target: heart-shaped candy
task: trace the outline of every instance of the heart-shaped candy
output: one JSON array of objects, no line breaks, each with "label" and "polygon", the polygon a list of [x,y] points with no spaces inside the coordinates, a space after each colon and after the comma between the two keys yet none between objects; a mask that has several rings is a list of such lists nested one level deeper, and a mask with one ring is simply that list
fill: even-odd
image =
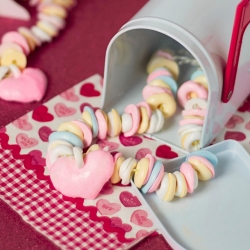
[{"label": "heart-shaped candy", "polygon": [[114,163],[112,155],[108,152],[101,150],[96,150],[98,151],[93,151],[87,154],[84,159],[84,166],[81,168],[78,167],[75,159],[71,157],[61,157],[56,160],[52,165],[50,169],[50,174],[51,180],[55,188],[63,194],[63,195],[74,198],[77,197],[89,199],[95,199],[102,189],[104,185],[111,177],[113,173],[114,169]]},{"label": "heart-shaped candy", "polygon": [[26,103],[34,101],[40,101],[44,95],[45,92],[47,87],[47,79],[45,75],[41,70],[32,68],[25,68],[19,77],[12,77],[6,78],[1,81],[0,88],[0,98],[1,98],[8,101],[14,101],[19,102]]}]

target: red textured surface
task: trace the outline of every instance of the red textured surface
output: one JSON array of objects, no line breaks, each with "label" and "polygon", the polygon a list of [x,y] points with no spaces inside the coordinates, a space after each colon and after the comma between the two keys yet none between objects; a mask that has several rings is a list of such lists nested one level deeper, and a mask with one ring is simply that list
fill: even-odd
[{"label": "red textured surface", "polygon": [[[46,74],[49,80],[49,86],[45,96],[42,102],[46,102],[51,98],[84,79],[96,73],[103,74],[104,62],[106,48],[111,38],[119,29],[126,22],[148,1],[144,0],[130,1],[121,0],[117,1],[113,0],[107,0],[103,1],[97,0],[78,0],[78,4],[75,8],[71,10],[66,27],[60,34],[51,44],[45,44],[30,55],[28,59],[28,65],[32,67],[37,67],[43,70]],[[20,218],[10,207],[0,200],[0,226],[1,230],[0,239],[0,248],[5,250],[14,249],[42,249],[51,250],[58,249],[54,244],[37,232]],[[25,104],[11,103],[0,100],[0,127],[4,126],[33,109],[40,105],[40,103]],[[7,19],[0,19],[0,38],[5,32],[14,30],[21,25],[30,27],[36,21],[33,17],[30,23]],[[34,18],[35,11],[29,8]]]}]

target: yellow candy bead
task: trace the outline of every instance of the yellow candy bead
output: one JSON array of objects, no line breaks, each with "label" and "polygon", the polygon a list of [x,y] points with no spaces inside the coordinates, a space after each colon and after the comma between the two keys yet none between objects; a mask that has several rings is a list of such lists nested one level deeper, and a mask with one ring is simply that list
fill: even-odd
[{"label": "yellow candy bead", "polygon": [[199,161],[195,159],[188,159],[188,161],[197,172],[198,179],[201,180],[206,181],[212,178],[212,174],[210,170],[202,163]]},{"label": "yellow candy bead", "polygon": [[64,122],[66,123],[62,123],[58,128],[57,131],[67,131],[72,133],[76,135],[83,141],[84,137],[82,130],[75,124],[70,122]]},{"label": "yellow candy bead", "polygon": [[146,178],[148,172],[149,166],[149,159],[147,158],[142,158],[138,163],[136,169],[134,177],[134,182],[137,188],[141,188]]},{"label": "yellow candy bead", "polygon": [[168,173],[169,184],[167,192],[164,198],[164,201],[171,201],[174,197],[176,189],[176,178],[172,173]]},{"label": "yellow candy bead", "polygon": [[36,44],[31,37],[26,34],[25,32],[19,31],[18,31],[26,40],[28,44],[31,51],[34,51],[36,47]]},{"label": "yellow candy bead", "polygon": [[91,116],[88,111],[84,111],[81,116],[82,116],[83,121],[88,124],[91,129],[92,129],[92,121]]},{"label": "yellow candy bead", "polygon": [[137,133],[139,134],[141,134],[145,133],[148,128],[149,124],[149,118],[147,113],[147,109],[144,107],[139,107],[141,119],[139,127]]},{"label": "yellow candy bead", "polygon": [[182,182],[183,188],[183,190],[180,196],[179,197],[181,198],[186,196],[187,194],[187,185],[186,180],[183,174],[180,172]]},{"label": "yellow candy bead", "polygon": [[1,66],[8,66],[12,64],[14,64],[20,68],[20,69],[24,69],[26,67],[27,63],[27,59],[24,53],[15,49],[11,49],[11,48],[3,52],[1,60]]},{"label": "yellow candy bead", "polygon": [[114,119],[114,135],[117,136],[119,135],[122,129],[121,117],[120,116],[118,112],[114,109],[111,110],[111,111],[113,115]]},{"label": "yellow candy bead", "polygon": [[60,6],[45,6],[47,7],[43,7],[41,11],[42,13],[54,16],[54,15],[65,19],[67,16],[67,11],[63,8]]},{"label": "yellow candy bead", "polygon": [[125,158],[123,157],[119,157],[115,163],[114,167],[114,171],[112,176],[111,179],[111,183],[114,184],[118,183],[121,179],[119,175],[119,173],[120,167],[125,160]]},{"label": "yellow candy bead", "polygon": [[185,116],[184,119],[195,119],[204,120],[204,117],[199,116],[195,116],[189,115],[191,116]]},{"label": "yellow candy bead", "polygon": [[153,86],[157,86],[161,87],[166,88],[172,91],[169,85],[166,84],[163,80],[159,79],[156,79],[154,80],[149,83],[149,85]]},{"label": "yellow candy bead", "polygon": [[207,89],[208,89],[208,83],[207,78],[203,75],[204,76],[199,76],[192,80],[193,81],[201,85]]},{"label": "yellow candy bead", "polygon": [[51,29],[45,25],[44,25],[42,21],[40,21],[35,25],[37,26],[42,30],[52,37],[54,37],[58,35],[58,33],[56,29],[52,30],[54,29]]},{"label": "yellow candy bead", "polygon": [[149,61],[147,68],[147,73],[149,74],[155,70],[156,69],[162,67],[164,67],[169,70],[175,80],[178,78],[179,73],[179,69],[178,65],[175,61],[160,57],[156,57],[158,56],[154,57]]},{"label": "yellow candy bead", "polygon": [[198,97],[197,93],[193,92],[192,91],[189,95],[189,99],[198,98]]},{"label": "yellow candy bead", "polygon": [[175,112],[176,110],[176,103],[173,97],[167,93],[162,93],[160,94],[155,94],[151,96],[147,99],[147,102],[153,110],[157,109],[161,110],[165,118],[171,117]]}]

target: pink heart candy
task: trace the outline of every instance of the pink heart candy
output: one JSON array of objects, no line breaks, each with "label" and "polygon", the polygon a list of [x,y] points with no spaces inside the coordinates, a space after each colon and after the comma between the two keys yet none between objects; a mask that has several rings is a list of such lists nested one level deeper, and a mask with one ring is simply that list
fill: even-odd
[{"label": "pink heart candy", "polygon": [[37,165],[46,166],[46,164],[45,160],[42,156],[42,152],[38,150],[33,150],[29,152],[29,154],[32,158],[31,164],[33,165]]},{"label": "pink heart candy", "polygon": [[95,199],[102,189],[105,183],[109,180],[113,173],[114,169],[114,164],[112,155],[108,152],[102,150],[98,150],[89,153],[85,156],[84,161],[84,165],[82,168],[78,168],[75,159],[68,157],[61,157],[56,160],[52,165],[50,169],[50,177],[53,184],[56,189],[66,196],[76,198],[76,197],[90,199]]},{"label": "pink heart candy", "polygon": [[34,101],[40,101],[44,95],[45,92],[47,87],[47,79],[45,75],[41,70],[32,68],[25,68],[19,77],[16,77],[6,78],[1,81],[0,88],[0,98],[1,98],[8,101],[14,101],[19,102],[26,103]]},{"label": "pink heart candy", "polygon": [[117,203],[111,203],[107,200],[105,199],[101,199],[97,201],[96,205],[99,212],[103,215],[111,215],[116,213],[121,209],[121,205]]},{"label": "pink heart candy", "polygon": [[142,210],[138,210],[134,211],[130,219],[131,222],[139,226],[145,227],[149,227],[153,226],[153,222],[149,219],[147,217],[148,215],[146,211]]},{"label": "pink heart candy", "polygon": [[13,122],[11,123],[15,126],[21,130],[25,130],[27,131],[32,130],[33,127],[31,123],[28,122],[28,116],[27,114],[19,118]]},{"label": "pink heart candy", "polygon": [[58,116],[59,117],[65,117],[73,115],[76,113],[76,109],[75,108],[67,107],[65,104],[61,103],[57,103],[54,108],[56,113]]},{"label": "pink heart candy", "polygon": [[49,135],[54,131],[50,130],[52,129],[46,126],[44,126],[40,128],[38,132],[40,139],[45,142],[48,142]]}]

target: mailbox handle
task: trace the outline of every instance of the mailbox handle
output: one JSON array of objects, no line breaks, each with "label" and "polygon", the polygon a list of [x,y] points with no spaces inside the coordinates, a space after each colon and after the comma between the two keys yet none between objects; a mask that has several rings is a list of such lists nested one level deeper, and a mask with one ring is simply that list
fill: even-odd
[{"label": "mailbox handle", "polygon": [[236,11],[234,23],[231,40],[227,63],[224,78],[224,80],[222,98],[222,103],[226,103],[230,100],[234,90],[234,88],[237,72],[239,59],[240,55],[243,36],[245,31],[247,27],[250,22],[250,0],[242,0],[238,5],[236,9]]}]

